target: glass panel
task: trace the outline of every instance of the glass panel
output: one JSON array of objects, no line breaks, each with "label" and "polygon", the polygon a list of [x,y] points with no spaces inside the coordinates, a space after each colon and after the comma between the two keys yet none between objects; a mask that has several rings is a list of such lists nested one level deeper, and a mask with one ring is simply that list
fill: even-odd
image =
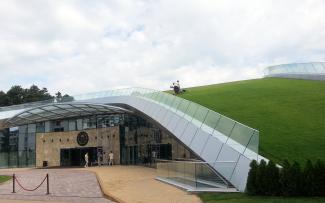
[{"label": "glass panel", "polygon": [[199,106],[198,104],[191,102],[190,103],[188,107],[184,116],[184,118],[185,118],[190,121],[194,118],[193,117],[197,110]]},{"label": "glass panel", "polygon": [[316,72],[319,73],[325,73],[325,68],[320,64],[322,63],[315,63],[313,64]]},{"label": "glass panel", "polygon": [[217,123],[219,120],[221,116],[221,115],[213,111],[209,111],[202,126],[202,129],[209,133],[212,133],[217,124]]},{"label": "glass panel", "polygon": [[305,73],[306,71],[302,64],[294,64],[296,72],[295,70],[295,72],[300,74],[301,73]]},{"label": "glass panel", "polygon": [[0,168],[8,168],[8,153],[6,152],[0,152]]},{"label": "glass panel", "polygon": [[202,106],[199,106],[198,109],[197,109],[195,114],[194,114],[192,122],[196,124],[196,125],[200,127],[206,118],[207,115],[209,111],[210,110]]},{"label": "glass panel", "polygon": [[231,146],[238,151],[238,152],[243,153],[249,141],[255,130],[243,125],[239,123],[236,123],[233,129],[229,139],[228,138],[227,144]]},{"label": "glass panel", "polygon": [[216,130],[227,136],[229,136],[229,135],[231,131],[234,126],[235,122],[232,120],[224,116],[221,116],[221,117],[215,129]]},{"label": "glass panel", "polygon": [[235,163],[231,162],[216,162],[214,167],[215,167],[218,172],[225,178],[228,180],[230,180],[232,174],[235,167]]},{"label": "glass panel", "polygon": [[163,161],[159,163],[158,162],[157,167],[158,177],[160,178],[180,184],[185,185],[199,189],[202,188],[221,188],[219,186],[228,187],[228,184],[223,177],[219,176],[215,171],[210,168],[216,164],[217,164],[217,167],[222,170],[220,171],[228,177],[230,177],[232,173],[235,166],[235,162],[222,162],[212,163],[202,162],[180,161]]},{"label": "glass panel", "polygon": [[168,109],[169,108],[170,108],[173,102],[176,97],[169,94],[166,94],[165,92],[165,98],[164,103]]},{"label": "glass panel", "polygon": [[170,110],[173,110],[171,111],[176,112],[179,105],[182,101],[183,100],[178,97],[174,97],[174,99],[172,103],[169,105],[171,106]]},{"label": "glass panel", "polygon": [[283,71],[283,73],[287,72],[290,73],[294,72],[294,69],[291,67],[293,66],[287,65],[283,67],[287,68]]},{"label": "glass panel", "polygon": [[163,93],[159,93],[161,94],[160,101],[161,105],[165,107],[167,107],[166,103],[168,102],[168,95],[167,95]]},{"label": "glass panel", "polygon": [[[9,152],[9,167],[18,167],[18,152],[16,151],[11,151],[13,152]],[[0,163],[1,165],[1,161]]]},{"label": "glass panel", "polygon": [[185,112],[186,112],[188,107],[190,104],[190,102],[184,99],[182,101],[178,106],[176,113],[180,115],[180,116],[184,116]]},{"label": "glass panel", "polygon": [[245,156],[249,158],[257,159],[257,156],[259,144],[259,132],[255,130],[253,135],[250,140],[244,153]]}]

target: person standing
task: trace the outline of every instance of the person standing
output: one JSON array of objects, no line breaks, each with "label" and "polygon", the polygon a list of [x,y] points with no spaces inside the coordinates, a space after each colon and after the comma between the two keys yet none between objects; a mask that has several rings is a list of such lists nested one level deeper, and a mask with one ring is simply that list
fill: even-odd
[{"label": "person standing", "polygon": [[181,89],[180,85],[179,80],[177,80],[176,85],[179,89],[180,92],[181,90]]},{"label": "person standing", "polygon": [[100,151],[97,151],[98,167],[99,166],[101,166],[101,156],[102,156]]},{"label": "person standing", "polygon": [[156,151],[154,149],[152,152],[152,163],[155,164],[156,160]]},{"label": "person standing", "polygon": [[113,163],[114,155],[112,151],[110,151],[109,156],[109,161],[108,165],[114,166],[113,165]]},{"label": "person standing", "polygon": [[88,167],[89,157],[88,156],[88,152],[87,152],[84,157],[85,161],[85,167],[84,165],[85,168]]}]

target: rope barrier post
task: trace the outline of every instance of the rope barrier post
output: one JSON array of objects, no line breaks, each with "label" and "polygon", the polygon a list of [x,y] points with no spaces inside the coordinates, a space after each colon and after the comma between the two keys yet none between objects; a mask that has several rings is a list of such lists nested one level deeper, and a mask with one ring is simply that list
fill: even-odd
[{"label": "rope barrier post", "polygon": [[15,175],[14,173],[12,177],[13,185],[13,189],[12,193],[15,193]]},{"label": "rope barrier post", "polygon": [[49,193],[49,174],[46,175],[47,183],[47,194],[46,192],[47,196]]}]

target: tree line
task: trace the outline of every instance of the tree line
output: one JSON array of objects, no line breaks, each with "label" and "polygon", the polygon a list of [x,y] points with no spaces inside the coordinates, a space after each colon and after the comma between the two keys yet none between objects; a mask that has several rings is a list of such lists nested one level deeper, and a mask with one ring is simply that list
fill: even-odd
[{"label": "tree line", "polygon": [[319,160],[313,163],[308,159],[303,167],[302,168],[298,162],[289,163],[286,159],[281,167],[277,166],[274,162],[270,161],[267,163],[263,160],[258,163],[254,159],[250,165],[251,168],[249,172],[248,177],[246,188],[246,192],[250,195],[258,195],[281,196],[325,196],[325,164]]},{"label": "tree line", "polygon": [[14,105],[26,103],[31,102],[42,101],[44,100],[55,99],[59,101],[65,101],[72,100],[73,98],[67,94],[66,94],[62,96],[61,92],[57,92],[55,95],[51,95],[45,87],[41,88],[40,89],[37,85],[33,85],[28,88],[24,88],[19,85],[15,85],[10,88],[7,92],[1,91],[0,92],[0,107]]}]

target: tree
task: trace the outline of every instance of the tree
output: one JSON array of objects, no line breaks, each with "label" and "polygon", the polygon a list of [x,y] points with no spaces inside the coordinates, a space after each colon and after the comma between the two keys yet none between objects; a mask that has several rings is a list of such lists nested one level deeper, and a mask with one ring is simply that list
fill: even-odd
[{"label": "tree", "polygon": [[246,192],[250,195],[256,195],[257,193],[257,176],[258,164],[256,160],[253,160],[250,164],[250,170],[248,174],[248,176],[246,188]]},{"label": "tree", "polygon": [[8,104],[8,98],[5,92],[1,91],[0,92],[0,107],[3,106],[7,106]]},{"label": "tree", "polygon": [[288,160],[284,160],[282,167],[282,169],[280,171],[280,180],[279,180],[282,193],[282,195],[286,196],[290,196],[290,192],[289,188],[290,182],[289,175],[290,177],[290,170],[291,166]]},{"label": "tree", "polygon": [[309,160],[307,160],[307,161],[304,168],[303,172],[302,183],[302,189],[303,195],[308,196],[313,196],[315,193],[315,184],[314,186],[315,180],[315,175],[314,170],[315,172],[312,162]]},{"label": "tree", "polygon": [[[47,88],[44,88],[40,89],[37,85],[33,85],[28,88],[25,89],[18,85],[15,85],[10,88],[6,93],[2,91],[0,91],[0,106],[4,106],[15,105],[24,103],[40,101],[52,99],[54,97],[48,92]],[[73,99],[74,98],[66,94],[62,97],[62,95],[59,91],[56,95],[56,96],[60,102],[64,97],[64,101],[72,101]]]},{"label": "tree", "polygon": [[267,165],[266,168],[265,178],[266,180],[266,195],[276,195],[280,194],[280,190],[279,175],[279,169],[272,160],[270,160]]},{"label": "tree", "polygon": [[315,179],[314,180],[314,186],[315,192],[314,190],[314,195],[319,196],[325,196],[325,164],[318,159],[314,165],[314,169],[313,167]]},{"label": "tree", "polygon": [[297,196],[302,194],[301,184],[302,176],[301,169],[299,163],[295,161],[291,166],[289,170],[288,179],[289,179],[289,183],[288,188],[290,196]]},{"label": "tree", "polygon": [[267,186],[266,177],[266,161],[262,159],[260,162],[257,172],[257,179],[256,183],[257,187],[257,194],[260,195],[265,195],[266,190]]},{"label": "tree", "polygon": [[65,94],[62,98],[63,99],[60,101],[65,102],[73,101],[75,99],[73,97],[67,94]]},{"label": "tree", "polygon": [[10,90],[7,91],[8,103],[8,105],[14,105],[24,103],[24,100],[26,92],[21,86],[17,85],[16,86],[12,86]]},{"label": "tree", "polygon": [[57,101],[60,102],[61,102],[62,98],[62,96],[61,92],[58,91],[55,95]]}]

